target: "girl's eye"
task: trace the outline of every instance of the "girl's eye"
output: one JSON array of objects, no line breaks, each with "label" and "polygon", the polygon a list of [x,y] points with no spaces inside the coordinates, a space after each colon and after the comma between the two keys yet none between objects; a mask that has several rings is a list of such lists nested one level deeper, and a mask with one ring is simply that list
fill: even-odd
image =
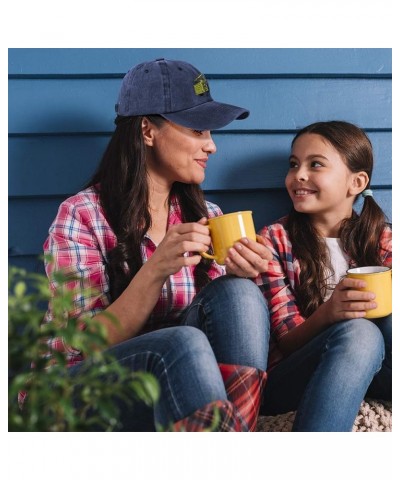
[{"label": "girl's eye", "polygon": [[312,167],[315,168],[323,167],[322,163],[321,163],[317,161],[313,161],[311,164]]},{"label": "girl's eye", "polygon": [[196,135],[201,136],[203,133],[203,131],[201,130],[193,130],[193,131]]},{"label": "girl's eye", "polygon": [[297,166],[298,166],[296,162],[293,161],[289,161],[289,169],[297,168]]}]

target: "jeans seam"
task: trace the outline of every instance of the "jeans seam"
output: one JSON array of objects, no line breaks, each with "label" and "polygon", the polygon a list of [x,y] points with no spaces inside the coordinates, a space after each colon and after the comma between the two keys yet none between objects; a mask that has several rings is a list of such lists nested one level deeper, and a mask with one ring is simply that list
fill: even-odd
[{"label": "jeans seam", "polygon": [[[128,355],[123,358],[119,359],[118,363],[122,363],[124,360],[129,359],[138,355],[146,355],[147,358],[154,357],[161,361],[162,365],[162,371],[158,379],[158,382],[161,383],[161,377],[165,375],[168,389],[167,391],[168,393],[167,397],[171,399],[174,407],[174,412],[176,412],[179,419],[182,415],[182,412],[175,397],[173,393],[172,385],[169,379],[168,370],[165,363],[163,356],[160,355],[151,351],[144,351],[142,352]],[[146,371],[152,373],[151,370],[146,368]]]},{"label": "jeans seam", "polygon": [[[208,314],[206,310],[207,302],[203,302],[203,300],[199,300],[193,307],[194,309],[195,307],[200,314],[201,312],[201,317],[197,317],[202,319],[201,320],[200,324],[200,328],[199,328],[207,337],[211,346],[212,346],[213,337],[212,332],[212,328],[210,328],[212,325],[212,321],[210,326],[207,321],[208,317]],[[191,309],[187,311],[189,315],[189,312],[193,309]]]}]

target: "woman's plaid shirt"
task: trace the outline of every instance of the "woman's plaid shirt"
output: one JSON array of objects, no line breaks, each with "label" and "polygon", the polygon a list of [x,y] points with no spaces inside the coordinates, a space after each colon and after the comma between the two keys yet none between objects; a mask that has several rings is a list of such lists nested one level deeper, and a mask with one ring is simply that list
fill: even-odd
[{"label": "woman's plaid shirt", "polygon": [[[268,303],[270,313],[271,333],[269,360],[269,367],[276,365],[283,357],[276,342],[291,329],[296,327],[307,320],[301,315],[297,306],[295,294],[299,282],[300,272],[300,265],[298,260],[293,256],[292,245],[285,227],[287,217],[283,217],[275,223],[262,229],[259,233],[266,241],[268,247],[274,255],[268,266],[268,272],[262,274],[255,280],[262,292]],[[382,234],[380,245],[380,253],[384,265],[392,267],[392,232],[389,225]],[[350,266],[356,266],[354,262],[350,260]]]},{"label": "woman's plaid shirt", "polygon": [[[68,283],[68,287],[77,292],[74,301],[73,310],[68,313],[70,318],[79,318],[93,316],[107,308],[109,304],[109,286],[106,274],[106,266],[109,251],[117,245],[116,237],[105,217],[99,202],[99,196],[93,188],[89,188],[69,198],[60,205],[58,213],[49,230],[49,235],[44,244],[44,253],[52,256],[52,262],[45,262],[46,272],[50,280],[50,289],[55,292],[57,285],[52,279],[52,272],[60,270],[76,279]],[[163,287],[158,301],[146,324],[145,332],[179,324],[179,318],[183,311],[192,301],[196,293],[194,282],[194,267],[185,267],[170,277]],[[83,357],[79,351],[64,343],[62,338],[49,339],[49,350],[66,352],[69,366],[81,361]],[[172,198],[167,226],[182,223],[181,210],[176,198]],[[157,247],[146,234],[141,245],[143,262],[147,262]],[[225,274],[224,268],[213,262],[208,272],[211,280]],[[208,217],[222,215],[221,211],[217,205],[207,202]],[[45,316],[45,322],[52,322],[52,313],[49,309]],[[84,328],[83,321],[80,328]]]}]

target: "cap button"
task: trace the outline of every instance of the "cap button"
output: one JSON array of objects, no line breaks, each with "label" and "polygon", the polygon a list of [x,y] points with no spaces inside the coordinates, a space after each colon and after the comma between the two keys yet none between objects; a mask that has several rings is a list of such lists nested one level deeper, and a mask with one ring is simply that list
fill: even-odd
[{"label": "cap button", "polygon": [[156,61],[162,61],[165,59],[163,58],[157,58]]}]

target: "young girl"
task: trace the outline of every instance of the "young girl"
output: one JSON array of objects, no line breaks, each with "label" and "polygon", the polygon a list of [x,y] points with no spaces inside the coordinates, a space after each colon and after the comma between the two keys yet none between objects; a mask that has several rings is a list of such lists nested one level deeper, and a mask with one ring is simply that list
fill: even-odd
[{"label": "young girl", "polygon": [[[350,431],[365,394],[382,399],[391,399],[391,316],[371,321],[364,319],[366,311],[375,308],[374,293],[356,290],[365,286],[363,281],[345,278],[347,269],[354,266],[383,265],[391,267],[392,255],[391,230],[382,211],[375,201],[370,187],[373,165],[372,145],[360,127],[341,121],[315,123],[303,129],[294,137],[285,184],[294,206],[288,216],[263,229],[261,233],[274,256],[267,272],[260,275],[257,280],[269,304],[271,327],[269,367],[270,372],[261,413],[268,415],[297,410],[293,431]],[[360,193],[363,198],[362,212],[357,215],[352,206]]]},{"label": "young girl", "polygon": [[[164,429],[199,431],[209,427],[215,417],[217,431],[255,430],[261,390],[266,377],[269,326],[268,311],[260,291],[252,281],[238,277],[253,277],[266,270],[271,254],[264,245],[247,239],[232,255],[230,272],[238,276],[224,276],[224,267],[203,259],[198,253],[209,250],[211,241],[205,218],[222,214],[218,206],[205,201],[199,185],[203,182],[208,159],[217,150],[209,131],[247,117],[249,112],[236,106],[218,103],[212,99],[207,81],[197,69],[186,62],[160,59],[135,66],[124,77],[117,106],[116,127],[99,167],[86,189],[63,201],[43,248],[55,260],[45,266],[51,280],[53,270],[62,269],[79,279],[74,284],[81,292],[69,317],[79,318],[89,315],[106,326],[109,345],[116,360],[134,371],[148,371],[157,377],[161,390],[161,400],[150,413],[145,405],[135,404],[133,409],[121,404],[121,429],[129,431],[153,430],[159,425]],[[84,366],[91,352],[80,352],[57,337],[50,342],[50,348],[67,353],[71,374]],[[119,321],[119,329],[110,322],[104,312],[113,314]],[[87,286],[98,291],[97,295],[84,293]],[[45,320],[52,321],[51,308]],[[51,289],[56,290],[58,285],[51,282]]]}]

